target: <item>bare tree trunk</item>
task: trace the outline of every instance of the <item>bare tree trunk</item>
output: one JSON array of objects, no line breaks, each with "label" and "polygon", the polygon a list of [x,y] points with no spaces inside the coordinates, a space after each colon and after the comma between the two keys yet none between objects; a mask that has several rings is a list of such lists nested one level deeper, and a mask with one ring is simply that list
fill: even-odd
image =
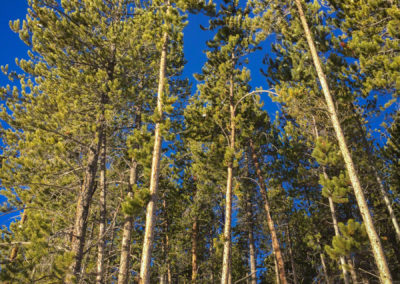
[{"label": "bare tree trunk", "polygon": [[292,270],[293,278],[293,284],[298,284],[297,275],[295,267],[295,264],[293,256],[292,248],[292,244],[290,232],[289,226],[287,226],[287,238],[288,242],[289,254]]},{"label": "bare tree trunk", "polygon": [[372,154],[373,152],[372,146],[367,139],[363,126],[354,104],[352,104],[352,110],[355,116],[355,118],[365,146],[367,149],[367,155],[372,162],[371,164],[371,168],[377,182],[379,191],[383,198],[384,202],[386,206],[391,220],[396,233],[396,237],[399,242],[400,240],[400,227],[397,219],[394,212],[389,196],[383,182],[380,177],[377,169],[374,162],[378,159]]},{"label": "bare tree trunk", "polygon": [[365,225],[379,273],[381,282],[386,284],[392,283],[392,278],[387,263],[382,247],[381,242],[375,228],[359,179],[349,150],[344,136],[336,110],[325,75],[323,71],[317,51],[312,38],[311,33],[304,14],[301,2],[300,0],[295,0],[308,44],[314,63],[322,88],[328,108],[331,121],[336,134],[340,149],[343,156],[348,173],[352,184],[359,209]]},{"label": "bare tree trunk", "polygon": [[326,264],[325,259],[325,255],[322,253],[320,253],[321,264],[322,266],[324,276],[326,280],[326,283],[329,284],[331,283],[331,281],[328,273]]},{"label": "bare tree trunk", "polygon": [[396,217],[388,194],[380,177],[375,166],[373,166],[373,168],[374,174],[378,184],[379,190],[382,196],[388,211],[391,220],[396,233],[397,240],[400,242],[400,227]]},{"label": "bare tree trunk", "polygon": [[192,257],[192,268],[191,281],[192,283],[196,283],[197,279],[198,269],[198,247],[197,249],[198,243],[198,234],[199,230],[198,225],[198,221],[196,217],[192,225],[192,251],[191,249]]},{"label": "bare tree trunk", "polygon": [[276,284],[281,284],[280,278],[278,265],[277,260],[274,254],[274,262],[275,272]]},{"label": "bare tree trunk", "polygon": [[163,93],[164,89],[167,54],[168,37],[168,33],[164,31],[162,42],[163,42],[161,55],[159,81],[157,99],[157,111],[160,118],[159,119],[155,126],[155,135],[153,152],[152,157],[152,164],[150,182],[150,191],[151,197],[146,209],[146,219],[144,239],[142,254],[139,284],[150,284],[150,269],[152,246],[153,246],[154,230],[156,216],[155,215],[158,190],[159,173],[162,143],[161,128],[161,123],[163,115]]},{"label": "bare tree trunk", "polygon": [[100,168],[101,166],[100,173],[100,214],[99,235],[98,252],[97,265],[97,269],[96,284],[104,284],[104,263],[105,241],[106,219],[106,197],[107,193],[106,178],[106,154],[107,156],[106,147],[107,140],[105,130],[104,130],[103,136],[101,153]]},{"label": "bare tree trunk", "polygon": [[[128,283],[130,255],[131,241],[132,232],[133,226],[133,216],[129,215],[125,215],[121,248],[121,256],[119,269],[118,280],[118,284],[126,284]],[[137,172],[137,161],[133,160],[130,168],[129,187],[128,198],[133,198],[132,187],[136,184]]]},{"label": "bare tree trunk", "polygon": [[[230,270],[231,256],[231,228],[232,206],[232,194],[233,172],[233,161],[231,160],[228,165],[227,174],[226,198],[225,213],[224,238],[223,262],[222,269],[221,284],[228,284],[231,272]],[[236,127],[235,122],[234,97],[234,85],[233,78],[231,75],[230,82],[229,98],[230,104],[230,146],[232,153],[235,151],[235,133]]]},{"label": "bare tree trunk", "polygon": [[[92,247],[90,246],[83,259],[82,264],[82,271],[85,272],[86,270],[87,265],[90,260],[91,253]],[[95,222],[92,222],[92,223],[91,227],[89,231],[90,231],[89,240],[93,240],[94,232]],[[83,277],[81,277],[78,283],[84,283],[84,281]]]},{"label": "bare tree trunk", "polygon": [[249,250],[250,272],[250,283],[253,284],[257,284],[257,275],[256,258],[256,254],[254,238],[253,230],[252,217],[253,213],[252,210],[252,206],[250,198],[250,197],[249,193],[247,196],[246,207],[247,224],[249,243]]},{"label": "bare tree trunk", "polygon": [[[131,241],[133,226],[134,217],[130,215],[125,215],[124,218],[123,232],[121,246],[121,255],[119,269],[118,280],[118,284],[127,284],[128,282],[130,257]],[[133,188],[137,182],[137,167],[138,165],[135,159],[132,159],[129,171],[128,198],[133,198]],[[140,111],[137,111],[136,115],[135,124],[135,128],[139,129],[141,124],[140,117]]]},{"label": "bare tree trunk", "polygon": [[266,187],[262,176],[261,171],[257,157],[252,139],[250,139],[250,148],[252,152],[252,157],[258,179],[260,188],[260,192],[264,203],[264,207],[266,214],[268,227],[270,231],[272,243],[273,251],[277,261],[277,265],[279,274],[279,277],[281,284],[287,284],[286,274],[284,264],[283,257],[281,251],[280,246],[275,227],[274,222],[272,218],[269,204],[268,199],[266,192]]},{"label": "bare tree trunk", "polygon": [[80,194],[78,200],[75,218],[75,223],[72,237],[71,246],[72,246],[71,250],[74,255],[74,259],[66,276],[65,282],[70,283],[79,282],[81,270],[81,265],[83,257],[83,251],[86,239],[87,223],[89,209],[92,199],[92,197],[96,189],[96,185],[95,181],[97,169],[98,159],[103,134],[103,130],[99,128],[98,141],[96,148],[90,145],[88,157],[88,165],[86,169],[84,181],[82,185]]},{"label": "bare tree trunk", "polygon": [[[331,214],[334,226],[335,236],[340,236],[340,233],[336,216],[336,212],[334,203],[331,197],[328,198]],[[343,276],[345,284],[346,284],[350,283],[348,273],[346,267],[346,262],[344,257],[342,256],[340,256],[340,262]],[[329,178],[328,177],[324,168],[323,173],[325,178]]]},{"label": "bare tree trunk", "polygon": [[[335,234],[335,236],[340,236],[340,233],[337,220],[335,206],[332,197],[329,196],[328,198],[330,210],[334,228]],[[346,264],[345,258],[343,256],[339,256],[343,277],[345,284],[349,284],[349,278],[347,270],[345,266]],[[312,116],[315,135],[315,136],[318,140],[319,137],[319,133],[314,116]],[[328,177],[325,166],[321,166],[323,173],[325,179],[328,179]]]},{"label": "bare tree trunk", "polygon": [[352,261],[349,257],[347,260],[347,264],[349,267],[350,273],[353,283],[358,283],[358,278],[354,268],[354,266]]}]

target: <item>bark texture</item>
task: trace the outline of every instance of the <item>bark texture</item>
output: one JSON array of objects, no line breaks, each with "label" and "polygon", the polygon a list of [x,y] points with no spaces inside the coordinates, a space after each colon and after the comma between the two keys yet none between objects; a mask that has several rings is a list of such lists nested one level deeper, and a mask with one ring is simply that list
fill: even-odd
[{"label": "bark texture", "polygon": [[339,146],[345,162],[346,168],[348,172],[357,202],[359,209],[365,225],[374,256],[379,272],[381,283],[392,283],[392,279],[378,234],[375,229],[365,196],[363,191],[349,150],[344,136],[329,87],[324,73],[321,64],[312,36],[303,11],[302,5],[300,0],[295,0],[298,9],[299,15],[305,34],[314,64],[325,98],[330,118],[335,131]]},{"label": "bark texture", "polygon": [[71,251],[74,255],[74,259],[66,276],[65,281],[67,283],[71,283],[78,282],[80,278],[82,260],[83,258],[83,252],[85,243],[89,210],[93,195],[96,189],[96,185],[95,178],[96,180],[97,167],[102,138],[103,132],[101,128],[98,132],[99,133],[98,142],[96,146],[91,145],[89,148],[88,158],[88,162],[83,183],[81,187],[81,191],[78,199],[74,226],[71,243]]}]

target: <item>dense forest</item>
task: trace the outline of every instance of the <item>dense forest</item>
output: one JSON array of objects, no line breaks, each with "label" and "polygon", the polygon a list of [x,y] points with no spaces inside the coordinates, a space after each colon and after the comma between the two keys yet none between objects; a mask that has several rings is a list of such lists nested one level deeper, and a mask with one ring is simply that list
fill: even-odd
[{"label": "dense forest", "polygon": [[[18,215],[10,224],[2,225],[0,237],[0,283],[230,283],[294,283],[400,283],[400,107],[400,1],[395,0],[29,0],[26,19],[10,22],[10,27],[28,47],[28,59],[16,59],[17,68],[1,67],[10,84],[0,87],[0,193],[5,201],[0,207],[2,216]],[[194,79],[185,76],[184,29],[190,20],[200,15],[207,18],[208,24],[200,28],[210,36],[206,43],[206,61]],[[249,59],[256,53],[262,75],[265,85],[257,89],[252,86]],[[267,110],[265,103],[275,104],[279,110],[274,113]]]}]

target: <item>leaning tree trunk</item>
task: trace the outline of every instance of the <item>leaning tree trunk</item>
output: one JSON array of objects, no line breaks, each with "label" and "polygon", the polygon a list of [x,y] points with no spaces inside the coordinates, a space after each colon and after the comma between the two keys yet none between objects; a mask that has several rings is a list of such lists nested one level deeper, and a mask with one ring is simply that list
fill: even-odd
[{"label": "leaning tree trunk", "polygon": [[106,145],[107,141],[105,128],[102,139],[100,166],[100,215],[99,234],[98,251],[97,266],[97,270],[96,283],[101,284],[105,283],[104,278],[104,262],[106,242],[105,243],[106,221],[106,197],[107,193],[106,176],[106,154],[107,156]]},{"label": "leaning tree trunk", "polygon": [[384,202],[386,206],[391,220],[396,233],[396,237],[399,242],[400,240],[400,227],[396,216],[395,215],[390,199],[384,184],[380,176],[376,167],[376,157],[372,153],[372,146],[368,140],[367,140],[365,132],[362,123],[354,105],[355,104],[351,104],[353,114],[354,113],[358,128],[361,134],[364,145],[365,145],[368,158],[372,161],[371,165],[371,169],[377,182],[379,191],[383,198]]},{"label": "leaning tree trunk", "polygon": [[159,118],[155,126],[155,134],[154,145],[152,157],[152,164],[150,182],[150,199],[146,209],[146,219],[144,239],[142,254],[139,284],[150,284],[150,267],[152,247],[153,246],[154,230],[156,216],[155,215],[158,189],[159,174],[162,142],[161,129],[161,123],[163,115],[163,94],[165,82],[165,76],[167,55],[168,33],[164,31],[162,42],[163,42],[161,54],[157,101],[157,111]]},{"label": "leaning tree trunk", "polygon": [[260,187],[260,192],[264,203],[264,207],[266,214],[267,220],[267,224],[271,235],[272,245],[273,250],[277,263],[278,272],[280,281],[281,284],[287,284],[286,274],[285,269],[284,262],[281,250],[274,223],[273,219],[272,219],[270,207],[268,199],[266,192],[266,188],[265,183],[262,176],[261,171],[257,157],[252,139],[250,139],[250,148],[252,153],[252,157]]},{"label": "leaning tree trunk", "polygon": [[[233,172],[233,158],[232,156],[228,162],[227,177],[225,214],[224,235],[223,263],[222,269],[221,284],[228,284],[231,272],[230,270],[231,256],[231,235],[232,201],[232,194]],[[232,76],[230,79],[230,89],[229,93],[230,109],[230,149],[233,153],[235,149],[235,131],[236,129],[235,120],[234,99],[233,101],[234,93],[234,84]]]},{"label": "leaning tree trunk", "polygon": [[[331,210],[331,215],[333,223],[334,228],[335,236],[340,236],[340,233],[337,220],[335,206],[333,200],[331,196],[328,197],[330,212]],[[346,268],[346,262],[344,256],[340,256],[339,260],[340,260],[341,267],[344,281],[345,284],[349,284],[349,277],[348,272]],[[312,116],[314,130],[314,134],[317,139],[319,138],[319,133],[314,116]],[[328,179],[328,177],[325,166],[322,166],[322,168],[323,174],[325,179]]]},{"label": "leaning tree trunk", "polygon": [[323,271],[324,276],[327,284],[330,284],[331,282],[327,269],[326,263],[325,260],[325,256],[321,251],[320,255],[321,263]]},{"label": "leaning tree trunk", "polygon": [[[339,229],[336,215],[336,211],[334,203],[332,199],[332,197],[328,197],[329,205],[331,213],[333,223],[335,234],[335,236],[340,236],[340,232]],[[339,260],[340,260],[341,267],[345,284],[349,284],[349,278],[348,273],[346,267],[346,262],[344,256],[340,256]],[[323,173],[326,180],[328,177],[326,173],[325,169],[323,169]]]},{"label": "leaning tree trunk", "polygon": [[392,283],[392,279],[378,234],[375,229],[365,196],[360,183],[353,161],[344,136],[336,110],[325,75],[322,68],[321,63],[304,14],[300,0],[295,0],[308,44],[314,64],[325,98],[332,124],[336,134],[340,150],[343,156],[345,163],[351,182],[357,202],[369,239],[380,276],[380,281],[383,283]]},{"label": "leaning tree trunk", "polygon": [[96,189],[96,185],[95,181],[96,177],[98,160],[100,148],[103,138],[103,123],[101,123],[101,127],[98,131],[98,142],[95,148],[92,144],[89,148],[88,163],[85,173],[85,177],[82,185],[80,194],[78,199],[75,220],[71,243],[71,252],[73,253],[74,257],[73,261],[66,276],[65,281],[67,283],[71,283],[78,282],[80,278],[82,260],[83,258],[83,252],[85,243],[87,227],[88,223],[87,222],[89,210],[93,195]]}]

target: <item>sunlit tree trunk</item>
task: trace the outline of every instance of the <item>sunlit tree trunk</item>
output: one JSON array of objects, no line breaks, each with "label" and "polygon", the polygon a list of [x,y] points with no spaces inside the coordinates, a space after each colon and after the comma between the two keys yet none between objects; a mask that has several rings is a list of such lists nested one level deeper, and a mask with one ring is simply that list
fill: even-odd
[{"label": "sunlit tree trunk", "polygon": [[[330,211],[334,228],[335,236],[340,236],[340,233],[337,220],[335,206],[333,200],[331,196],[328,197]],[[344,281],[345,284],[349,284],[349,278],[348,273],[346,267],[346,262],[344,257],[340,256],[339,260],[340,260],[341,267]],[[315,137],[318,139],[319,137],[319,132],[316,123],[314,115],[313,118],[313,124]],[[323,174],[325,179],[328,179],[328,177],[325,166],[322,166],[322,168]]]},{"label": "sunlit tree trunk", "polygon": [[100,284],[104,283],[104,256],[106,243],[105,242],[106,220],[106,197],[107,193],[106,178],[106,157],[107,153],[106,148],[106,134],[104,129],[103,137],[101,148],[100,171],[100,215],[99,232],[98,251],[97,266],[97,270],[96,283]]},{"label": "sunlit tree trunk", "polygon": [[[221,284],[229,284],[229,278],[231,273],[230,269],[231,257],[231,229],[232,207],[232,194],[233,172],[233,160],[228,161],[227,178],[226,192],[225,203],[225,213],[224,236],[223,263],[222,268]],[[229,102],[230,101],[230,147],[233,154],[235,147],[235,133],[236,127],[235,122],[234,97],[234,84],[232,76],[230,79]]]},{"label": "sunlit tree trunk", "polygon": [[150,182],[150,199],[146,209],[146,218],[144,240],[142,254],[139,284],[150,284],[150,273],[151,253],[153,244],[155,220],[156,216],[155,215],[158,190],[159,173],[162,143],[161,128],[161,122],[163,115],[163,93],[165,85],[165,75],[167,55],[168,36],[167,32],[165,32],[162,39],[163,44],[162,47],[160,63],[160,69],[157,99],[157,110],[159,117],[159,121],[155,124],[154,145],[152,159],[152,164]]},{"label": "sunlit tree trunk", "polygon": [[325,256],[321,251],[320,256],[320,258],[323,271],[324,276],[327,284],[330,284],[331,282],[327,269],[325,258]]},{"label": "sunlit tree trunk", "polygon": [[377,234],[362,188],[349,150],[344,136],[336,110],[325,75],[323,71],[317,51],[308,25],[303,10],[302,5],[300,0],[295,0],[298,9],[299,15],[305,34],[314,64],[325,98],[325,99],[332,124],[335,131],[341,153],[342,153],[358,205],[370,242],[375,260],[379,271],[381,283],[392,283],[392,279],[378,234]]},{"label": "sunlit tree trunk", "polygon": [[96,186],[95,180],[96,176],[99,152],[102,141],[103,129],[99,130],[98,142],[96,146],[91,145],[89,148],[88,161],[88,165],[85,172],[85,175],[80,194],[78,199],[75,217],[75,223],[72,235],[71,246],[71,252],[73,253],[74,257],[73,261],[65,279],[65,283],[71,283],[78,282],[80,277],[82,260],[83,258],[83,252],[86,238],[87,224],[89,209]]},{"label": "sunlit tree trunk", "polygon": [[[124,220],[122,237],[121,246],[121,253],[119,269],[118,280],[118,284],[127,284],[129,279],[130,252],[131,246],[131,240],[132,234],[134,217],[130,215],[125,215]],[[133,189],[137,182],[137,168],[138,164],[136,160],[132,159],[129,172],[128,198],[133,198]],[[140,120],[141,116],[140,110],[138,110],[136,114],[135,125],[135,129],[139,129],[141,124]]]}]

